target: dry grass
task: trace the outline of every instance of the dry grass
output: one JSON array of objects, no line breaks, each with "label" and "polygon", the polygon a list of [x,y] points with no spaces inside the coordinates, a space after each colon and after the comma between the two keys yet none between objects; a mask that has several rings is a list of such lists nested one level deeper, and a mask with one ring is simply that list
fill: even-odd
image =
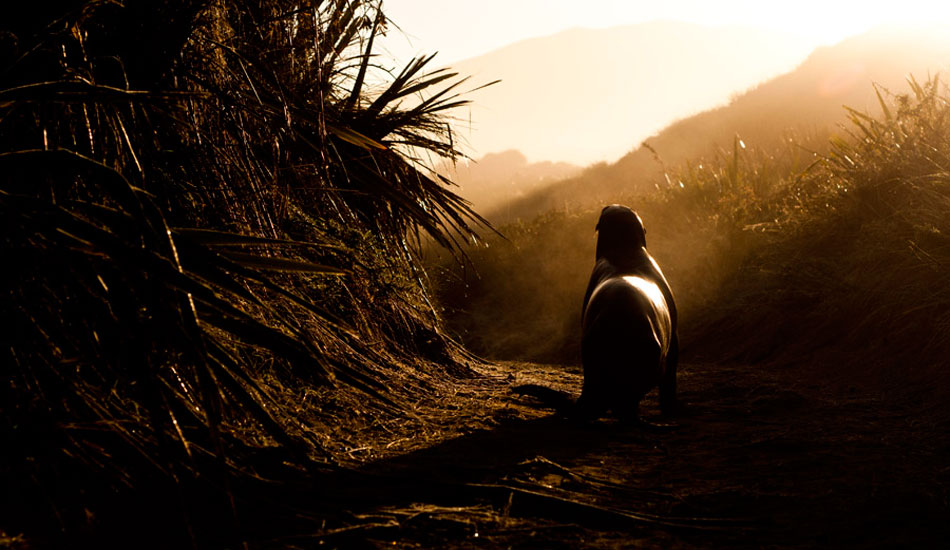
[{"label": "dry grass", "polygon": [[89,536],[88,543],[154,537],[155,545],[238,544],[242,539],[242,487],[273,463],[320,471],[351,460],[368,430],[382,438],[387,424],[417,420],[438,403],[416,404],[419,394],[449,394],[448,380],[472,376],[461,350],[443,335],[416,252],[422,237],[450,248],[472,237],[481,220],[446,184],[424,168],[418,157],[457,158],[446,114],[463,103],[454,73],[426,70],[431,57],[412,60],[398,71],[381,65],[371,45],[388,24],[376,1],[304,2],[179,0],[151,3],[123,3],[88,0],[6,10],[0,22],[0,242],[9,268],[4,271],[0,434],[2,439],[3,532],[26,533],[48,544]]}]

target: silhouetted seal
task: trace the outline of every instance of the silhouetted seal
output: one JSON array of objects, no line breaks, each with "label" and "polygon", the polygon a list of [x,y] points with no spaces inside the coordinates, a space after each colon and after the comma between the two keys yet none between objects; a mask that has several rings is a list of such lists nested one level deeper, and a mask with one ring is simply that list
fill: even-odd
[{"label": "silhouetted seal", "polygon": [[[623,419],[639,421],[639,403],[650,390],[659,385],[661,410],[665,417],[674,414],[676,405],[676,372],[678,359],[677,313],[674,298],[668,282],[656,262],[646,249],[645,229],[638,215],[625,205],[611,205],[603,208],[596,228],[599,232],[596,250],[596,261],[583,302],[582,351],[584,378],[582,394],[576,403],[565,393],[534,384],[516,386],[513,391],[539,398],[563,414],[594,420],[610,411]],[[648,428],[664,428],[659,425],[644,423]]]},{"label": "silhouetted seal", "polygon": [[653,388],[659,386],[661,411],[665,415],[673,415],[676,399],[676,371],[678,360],[677,314],[672,291],[659,266],[646,249],[645,231],[640,217],[630,208],[620,205],[611,205],[603,208],[596,228],[599,232],[596,249],[596,261],[583,302],[582,355],[585,382],[577,406],[580,414],[587,418],[597,418],[609,411],[622,418],[637,419],[640,401]]}]

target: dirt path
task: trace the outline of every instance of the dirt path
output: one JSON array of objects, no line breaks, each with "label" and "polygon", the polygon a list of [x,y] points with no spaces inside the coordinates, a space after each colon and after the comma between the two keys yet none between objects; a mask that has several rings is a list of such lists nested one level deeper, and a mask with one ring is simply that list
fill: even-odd
[{"label": "dirt path", "polygon": [[[558,418],[505,388],[530,381],[573,391],[580,387],[580,371],[542,365],[504,364],[488,368],[485,385],[473,399],[493,401],[498,425],[366,467],[366,479],[345,481],[352,490],[344,506],[353,513],[353,522],[325,540],[332,547],[441,548],[762,548],[814,548],[942,547],[950,537],[950,424],[946,405],[930,403],[926,396],[908,393],[895,397],[853,388],[803,384],[797,369],[688,364],[681,369],[680,394],[685,407],[675,431],[657,434],[607,420],[586,427]],[[643,404],[644,415],[656,414],[655,395]]]}]

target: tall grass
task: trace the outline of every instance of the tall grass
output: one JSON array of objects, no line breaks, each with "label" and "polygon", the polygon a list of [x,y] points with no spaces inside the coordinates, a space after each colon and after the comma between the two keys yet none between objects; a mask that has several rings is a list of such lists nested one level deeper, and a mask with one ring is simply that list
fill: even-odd
[{"label": "tall grass", "polygon": [[780,196],[785,215],[763,225],[772,235],[724,288],[724,309],[706,320],[708,337],[722,336],[738,324],[747,342],[732,348],[749,357],[790,359],[822,350],[843,355],[841,362],[862,370],[856,378],[893,378],[924,380],[945,375],[940,370],[950,346],[950,297],[946,283],[950,274],[950,217],[950,108],[945,89],[936,77],[922,84],[910,78],[908,94],[894,95],[878,89],[883,114],[878,119],[850,109],[847,136],[831,139],[832,150],[814,171]]},{"label": "tall grass", "polygon": [[461,104],[454,73],[427,70],[431,57],[420,58],[391,73],[373,53],[373,40],[388,27],[380,3],[371,1],[171,0],[147,4],[76,0],[6,10],[0,21],[0,212],[4,258],[2,433],[3,530],[47,537],[148,532],[169,544],[235,543],[242,532],[220,527],[238,520],[234,481],[261,475],[254,458],[271,449],[291,463],[331,466],[339,459],[334,430],[353,416],[407,414],[408,391],[426,377],[425,358],[442,361],[450,373],[464,374],[432,308],[416,250],[422,234],[449,248],[472,237],[482,219],[416,159],[428,153],[452,159],[458,156],[444,113]]}]

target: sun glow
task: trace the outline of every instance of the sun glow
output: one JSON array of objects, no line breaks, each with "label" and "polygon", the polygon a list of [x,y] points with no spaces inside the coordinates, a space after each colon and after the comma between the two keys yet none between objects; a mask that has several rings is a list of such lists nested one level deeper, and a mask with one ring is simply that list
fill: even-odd
[{"label": "sun glow", "polygon": [[439,3],[437,10],[429,0],[391,0],[384,3],[388,16],[405,34],[394,31],[385,45],[398,59],[407,59],[416,53],[440,51],[439,60],[448,63],[475,56],[523,39],[551,34],[574,27],[598,28],[625,25],[657,20],[673,20],[708,25],[741,25],[762,27],[799,35],[818,45],[830,44],[881,25],[950,25],[950,3],[927,0],[905,0],[900,2],[873,0],[862,1],[802,0],[794,2],[762,2],[758,0],[728,0],[717,2],[702,0],[672,0],[665,2],[631,2],[627,0],[587,0],[581,9],[576,1],[560,0],[485,0],[478,2],[451,0]]}]

